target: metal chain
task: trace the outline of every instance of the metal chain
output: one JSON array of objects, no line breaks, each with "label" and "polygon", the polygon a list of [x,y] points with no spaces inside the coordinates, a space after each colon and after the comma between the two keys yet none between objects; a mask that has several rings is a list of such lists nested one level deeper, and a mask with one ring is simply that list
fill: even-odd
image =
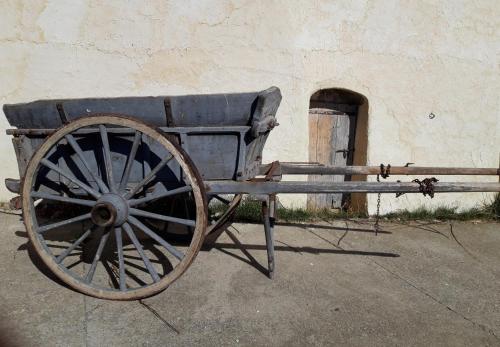
[{"label": "metal chain", "polygon": [[[380,209],[381,197],[381,193],[378,193],[377,202],[377,207],[375,224],[374,225],[375,235],[379,235],[378,234],[380,228],[379,224],[380,216]],[[380,178],[378,174],[377,177],[377,182],[380,182]]]}]

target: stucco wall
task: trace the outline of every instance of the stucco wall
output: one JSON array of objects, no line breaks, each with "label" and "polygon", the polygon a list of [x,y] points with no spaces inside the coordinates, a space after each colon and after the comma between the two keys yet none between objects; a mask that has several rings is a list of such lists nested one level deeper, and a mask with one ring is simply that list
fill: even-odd
[{"label": "stucco wall", "polygon": [[[499,70],[500,32],[500,3],[496,1],[399,1],[379,0],[351,1],[226,1],[222,0],[188,1],[97,1],[85,0],[5,1],[0,2],[0,103],[20,102],[43,98],[175,94],[261,90],[273,84],[281,88],[283,100],[278,116],[281,125],[271,134],[265,155],[266,160],[306,161],[308,140],[307,121],[309,96],[319,88],[346,88],[364,95],[369,101],[367,160],[369,164],[413,162],[420,165],[479,166],[498,167],[500,138]],[[483,200],[487,194],[441,194],[431,201],[415,195],[401,197],[385,196],[382,203],[383,211],[398,207],[416,206],[422,203],[473,205]],[[4,135],[0,137],[2,163],[1,178],[18,176],[11,140]],[[305,201],[304,197],[294,197],[287,202],[299,205]],[[0,199],[5,200],[11,196],[1,184]],[[370,212],[374,211],[376,196],[369,198]],[[0,117],[1,131],[9,125]],[[427,118],[430,111],[437,115],[433,120]]]}]

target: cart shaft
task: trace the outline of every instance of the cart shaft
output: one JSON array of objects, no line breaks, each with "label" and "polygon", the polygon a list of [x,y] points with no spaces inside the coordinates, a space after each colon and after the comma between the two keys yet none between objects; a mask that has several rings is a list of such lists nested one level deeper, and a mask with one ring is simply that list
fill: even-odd
[{"label": "cart shaft", "polygon": [[[381,166],[327,166],[319,164],[309,163],[278,163],[282,174],[291,175],[378,175],[383,173],[387,173],[391,175],[483,175],[500,176],[500,168],[474,168],[452,167],[430,167],[408,166],[389,166],[390,170],[385,172],[381,172]],[[268,172],[272,164],[265,164],[260,167],[260,174],[264,175]]]},{"label": "cart shaft", "polygon": [[[277,182],[273,181],[246,181],[242,182],[230,181],[204,181],[208,194],[261,194],[320,193],[421,193],[420,186],[417,182],[356,182],[352,181],[342,182],[318,182],[296,181]],[[434,192],[500,192],[500,183],[492,182],[437,182],[433,184],[434,188]]]}]

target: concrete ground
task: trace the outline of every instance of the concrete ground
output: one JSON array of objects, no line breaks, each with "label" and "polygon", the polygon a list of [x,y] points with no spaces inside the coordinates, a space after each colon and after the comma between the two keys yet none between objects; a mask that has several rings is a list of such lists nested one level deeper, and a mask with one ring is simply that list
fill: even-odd
[{"label": "concrete ground", "polygon": [[40,272],[38,260],[31,253],[19,216],[1,214],[0,267],[1,271],[0,294],[0,346],[167,346],[271,345],[288,346],[318,345],[380,346],[403,345],[427,346],[500,345],[500,226],[493,223],[439,223],[383,224],[383,232],[374,237],[371,223],[366,221],[343,221],[313,225],[280,225],[276,227],[277,273],[273,281],[264,276],[266,261],[263,232],[260,225],[235,225],[229,229],[234,238],[224,235],[212,251],[202,251],[187,273],[165,291],[141,302],[115,302],[99,300],[79,294],[58,283],[47,273]]}]

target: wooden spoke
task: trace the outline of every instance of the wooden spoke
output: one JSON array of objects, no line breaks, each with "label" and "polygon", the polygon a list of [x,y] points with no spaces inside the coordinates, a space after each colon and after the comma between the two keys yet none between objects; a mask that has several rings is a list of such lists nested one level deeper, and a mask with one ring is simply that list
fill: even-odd
[{"label": "wooden spoke", "polygon": [[63,221],[50,224],[39,227],[37,231],[41,234],[49,230],[59,227],[71,224],[77,222],[92,218],[90,213],[87,213],[82,215],[68,219]]},{"label": "wooden spoke", "polygon": [[[130,279],[138,284],[142,287],[148,285],[143,280],[136,276],[133,272],[129,271],[129,269],[125,269],[125,273]],[[110,269],[112,274],[115,278],[114,282],[116,282],[116,278],[120,277],[119,276],[118,270],[119,266],[116,262],[117,261],[109,261]],[[127,262],[123,262],[130,267],[137,268],[137,265],[130,265],[133,263]],[[141,268],[141,271],[145,272],[143,268]]]},{"label": "wooden spoke", "polygon": [[60,263],[78,246],[90,235],[93,230],[95,230],[95,227],[91,227],[83,234],[69,247],[64,251],[56,258],[56,263]]},{"label": "wooden spoke", "polygon": [[181,260],[184,258],[184,254],[171,245],[162,238],[155,233],[141,222],[133,216],[129,216],[128,218],[128,222],[132,224],[141,230],[146,234],[163,246],[166,249],[175,257],[179,260]]},{"label": "wooden spoke", "polygon": [[50,194],[41,192],[37,192],[33,191],[32,193],[31,191],[31,197],[37,199],[43,199],[64,202],[74,204],[91,207],[95,205],[95,201],[75,198],[71,198],[63,196]]},{"label": "wooden spoke", "polygon": [[88,172],[98,185],[102,193],[108,193],[109,191],[108,187],[105,184],[102,180],[92,169],[88,163],[84,156],[84,154],[81,148],[75,139],[71,134],[67,134],[65,137],[68,142],[80,159]]},{"label": "wooden spoke", "polygon": [[123,254],[123,248],[122,231],[121,227],[117,227],[114,231],[115,231],[116,244],[118,257],[119,267],[119,286],[121,291],[125,291],[127,289],[126,285],[126,281],[125,268]]},{"label": "wooden spoke", "polygon": [[105,126],[101,124],[99,127],[103,148],[104,157],[104,161],[107,179],[109,187],[112,192],[116,192],[116,189],[114,181],[112,163],[111,154],[110,150],[108,134]]},{"label": "wooden spoke", "polygon": [[135,208],[130,208],[129,211],[131,215],[139,216],[164,221],[176,223],[185,225],[193,227],[196,226],[196,221],[194,220],[185,219],[162,215],[137,209]]},{"label": "wooden spoke", "polygon": [[163,158],[161,162],[152,170],[150,171],[146,177],[133,188],[130,192],[126,194],[125,198],[128,199],[132,197],[146,184],[171,160],[175,157],[172,154],[171,156],[167,158],[167,157]]},{"label": "wooden spoke", "polygon": [[97,267],[98,261],[99,263],[100,258],[105,246],[110,234],[109,230],[104,230],[104,234],[102,235],[92,263],[90,268],[89,269],[85,278],[85,282],[90,283],[91,283]]},{"label": "wooden spoke", "polygon": [[127,223],[123,223],[123,228],[131,240],[140,256],[142,259],[146,267],[154,282],[159,282],[160,278],[156,270],[149,259],[146,255],[141,244],[139,242],[133,231],[131,226]]},{"label": "wooden spoke", "polygon": [[184,193],[192,191],[192,187],[190,186],[186,186],[178,188],[159,193],[154,193],[150,195],[143,198],[137,199],[130,199],[129,202],[129,206],[135,206],[144,203],[149,202],[166,197],[170,196]]},{"label": "wooden spoke", "polygon": [[75,177],[71,174],[61,169],[57,166],[48,160],[46,159],[42,159],[41,158],[40,163],[61,175],[71,181],[78,186],[97,199],[100,197],[100,194],[91,187],[87,185]]},{"label": "wooden spoke", "polygon": [[126,187],[127,183],[128,183],[131,171],[136,155],[142,136],[140,132],[136,130],[132,147],[127,159],[127,163],[121,180],[120,185],[118,190],[123,191]]}]

